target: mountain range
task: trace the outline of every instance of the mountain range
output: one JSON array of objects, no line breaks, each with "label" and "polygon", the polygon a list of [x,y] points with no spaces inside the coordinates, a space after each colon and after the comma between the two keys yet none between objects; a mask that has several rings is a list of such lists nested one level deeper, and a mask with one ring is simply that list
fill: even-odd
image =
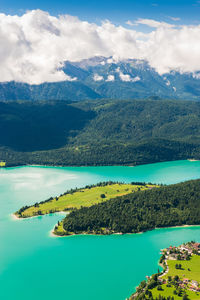
[{"label": "mountain range", "polygon": [[0,83],[0,100],[60,100],[77,101],[91,99],[117,99],[142,99],[152,97],[157,98],[191,100],[200,100],[200,73],[181,73],[177,71],[172,71],[169,73],[161,75],[144,60],[134,60],[132,59],[120,61],[116,61],[111,57],[107,58],[98,56],[89,59],[85,59],[79,62],[73,62],[67,61],[62,68],[63,72],[68,76],[70,80],[66,81],[50,83],[45,83],[38,85],[34,85],[18,82],[10,82]]}]

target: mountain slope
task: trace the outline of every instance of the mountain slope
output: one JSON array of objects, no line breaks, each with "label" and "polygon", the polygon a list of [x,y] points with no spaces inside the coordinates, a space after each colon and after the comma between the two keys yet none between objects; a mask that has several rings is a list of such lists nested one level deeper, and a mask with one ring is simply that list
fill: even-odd
[{"label": "mountain slope", "polygon": [[0,100],[65,100],[76,101],[88,99],[110,98],[111,99],[140,99],[147,98],[151,96],[157,96],[162,98],[171,99],[200,100],[200,78],[199,73],[195,74],[189,73],[181,74],[177,72],[173,71],[168,74],[160,75],[145,61],[141,60],[134,60],[114,61],[113,58],[95,57],[94,58],[83,60],[79,62],[71,62],[67,61],[62,69],[67,75],[71,77],[72,81],[68,81],[51,83],[45,83],[38,85],[30,85],[22,83],[11,82],[5,83],[0,83]]},{"label": "mountain slope", "polygon": [[1,134],[0,145],[0,159],[6,161],[7,165],[32,164],[69,165],[105,165],[128,164],[132,165],[190,158],[200,159],[200,102],[186,101],[152,100],[102,100],[82,101],[70,104],[63,101],[20,101],[0,102],[0,130]]},{"label": "mountain slope", "polygon": [[75,101],[89,99],[97,99],[102,97],[91,88],[84,84],[79,81],[69,82],[71,81],[64,81],[66,82],[46,83],[38,85],[30,85],[22,83],[11,82],[7,83],[0,83],[0,100],[33,100],[37,101],[42,100],[60,100]]}]

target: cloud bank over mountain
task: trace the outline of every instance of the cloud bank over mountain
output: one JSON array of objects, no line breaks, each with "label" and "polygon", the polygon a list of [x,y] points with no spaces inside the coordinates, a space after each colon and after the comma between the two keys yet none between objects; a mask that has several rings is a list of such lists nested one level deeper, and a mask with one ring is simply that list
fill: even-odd
[{"label": "cloud bank over mountain", "polygon": [[[62,69],[65,61],[79,61],[83,59],[98,56],[112,57],[116,60],[131,59],[143,59],[148,61],[151,67],[155,68],[159,74],[169,73],[172,70],[177,70],[181,72],[195,72],[200,70],[200,25],[192,26],[178,26],[152,20],[139,19],[135,24],[142,24],[151,28],[149,33],[140,32],[137,27],[131,26],[135,22],[128,21],[130,27],[124,26],[117,26],[106,20],[99,25],[94,23],[90,23],[68,15],[64,15],[57,17],[49,15],[48,13],[40,10],[29,11],[21,16],[13,16],[0,14],[0,82],[12,81],[25,82],[32,84],[39,84],[43,82],[72,81],[78,80],[65,74]],[[110,77],[107,80],[111,81],[115,79]]]}]

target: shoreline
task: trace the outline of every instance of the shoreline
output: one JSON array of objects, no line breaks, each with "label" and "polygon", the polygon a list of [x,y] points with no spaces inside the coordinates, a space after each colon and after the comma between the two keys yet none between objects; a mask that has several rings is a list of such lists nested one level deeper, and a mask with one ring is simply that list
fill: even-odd
[{"label": "shoreline", "polygon": [[53,229],[49,231],[48,234],[49,237],[54,238],[59,237],[57,238],[66,237],[64,236],[59,236],[55,234]]},{"label": "shoreline", "polygon": [[[128,235],[139,234],[143,234],[150,231],[164,229],[183,228],[196,227],[200,227],[200,223],[199,225],[179,225],[175,226],[161,227],[148,230],[140,232],[134,233],[125,233],[119,232],[108,234],[101,234],[85,233],[75,234],[75,233],[68,235],[58,235],[53,232],[55,230],[53,229],[49,231],[49,236],[52,237],[59,237],[57,238],[63,237],[78,236],[82,235],[87,236],[85,235],[100,236],[117,235]],[[34,216],[24,218],[20,218],[18,217],[13,213],[11,214],[10,215],[11,219],[15,221],[34,218],[37,217],[41,217],[49,215],[49,214]],[[62,211],[58,212],[55,213],[57,214],[66,214],[66,212]]]},{"label": "shoreline", "polygon": [[[16,221],[17,220],[22,220],[31,219],[37,217],[42,217],[50,215],[51,213],[41,215],[32,216],[28,217],[21,217],[21,218],[16,215],[13,213],[11,214],[10,215],[11,219]],[[64,211],[61,211],[57,212],[51,214],[67,214],[69,213]]]},{"label": "shoreline", "polygon": [[11,218],[11,219],[17,221],[15,220],[20,220],[24,218],[20,218],[18,217],[13,213],[9,215]]},{"label": "shoreline", "polygon": [[[75,234],[75,233],[67,235],[57,235],[55,234],[53,229],[49,232],[51,238],[52,237],[64,237],[79,236],[102,236],[117,235],[123,235],[125,234],[118,232],[120,233],[106,234],[108,235],[104,234],[99,234],[85,233]],[[141,234],[144,232],[140,232],[138,233],[134,233],[137,234]],[[129,234],[128,232],[127,234]]]},{"label": "shoreline", "polygon": [[10,215],[13,221],[14,219],[16,221],[21,220],[19,221],[29,219],[37,217],[41,217],[39,215],[37,216],[23,217],[19,217],[13,213],[13,214]]},{"label": "shoreline", "polygon": [[191,227],[200,227],[200,223],[199,225],[179,225],[175,226],[161,227],[153,229],[154,230],[166,229],[173,228],[182,228],[186,227],[184,228]]},{"label": "shoreline", "polygon": [[66,237],[73,236],[88,235],[99,236],[103,236],[120,235],[128,235],[143,234],[150,231],[163,229],[180,228],[196,227],[200,227],[200,223],[199,225],[182,225],[174,226],[164,227],[156,228],[140,232],[134,233],[120,233],[122,232],[107,234],[101,234],[85,233],[75,234],[75,233],[68,235],[64,235],[60,236],[53,233],[53,229],[49,232],[52,232],[53,236],[56,237]]},{"label": "shoreline", "polygon": [[[54,229],[50,230],[49,232],[49,236],[54,238],[58,237],[58,238],[62,237],[79,236],[81,235],[86,236],[101,236],[118,235],[130,235],[139,234],[143,234],[150,231],[164,229],[183,228],[196,227],[200,227],[200,223],[199,225],[179,225],[175,226],[161,227],[148,230],[140,232],[134,233],[125,233],[119,232],[108,234],[101,234],[85,233],[75,234],[75,233],[68,235],[58,235],[54,233]],[[47,214],[39,216],[33,216],[25,218],[20,218],[18,217],[14,214],[10,214],[11,219],[14,221],[19,221],[26,219],[30,219],[36,217],[41,217],[49,215],[50,214]],[[56,213],[60,214],[66,214],[66,212],[62,211]]]},{"label": "shoreline", "polygon": [[74,167],[72,168],[89,167],[132,167],[149,165],[154,164],[164,163],[171,162],[175,162],[186,161],[195,162],[200,161],[199,159],[185,158],[187,159],[173,160],[159,161],[147,163],[138,163],[134,164],[132,163],[128,164],[124,163],[120,164],[109,164],[103,165],[105,164],[95,165],[64,165],[42,164],[25,164],[21,165],[19,164],[3,167],[2,169],[16,168],[21,167],[47,167],[51,168],[53,167],[68,168]]},{"label": "shoreline", "polygon": [[21,217],[21,218],[16,215],[13,213],[11,214],[10,215],[12,220],[16,221],[20,221],[33,218],[37,217],[41,217],[39,215],[37,216],[23,217]]},{"label": "shoreline", "polygon": [[187,159],[188,161],[193,162],[200,161],[200,160],[194,159]]}]

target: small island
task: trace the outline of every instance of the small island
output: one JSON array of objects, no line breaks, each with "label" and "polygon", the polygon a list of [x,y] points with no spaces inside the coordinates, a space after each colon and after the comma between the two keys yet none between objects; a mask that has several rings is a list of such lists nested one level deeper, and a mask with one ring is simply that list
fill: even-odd
[{"label": "small island", "polygon": [[159,262],[163,269],[163,271],[158,273],[151,276],[146,276],[147,280],[142,281],[136,289],[136,292],[128,299],[131,300],[155,299],[160,300],[175,300],[179,299],[188,300],[195,300],[200,299],[200,243],[192,241],[181,245],[177,247],[173,246],[162,250],[162,255]]}]

